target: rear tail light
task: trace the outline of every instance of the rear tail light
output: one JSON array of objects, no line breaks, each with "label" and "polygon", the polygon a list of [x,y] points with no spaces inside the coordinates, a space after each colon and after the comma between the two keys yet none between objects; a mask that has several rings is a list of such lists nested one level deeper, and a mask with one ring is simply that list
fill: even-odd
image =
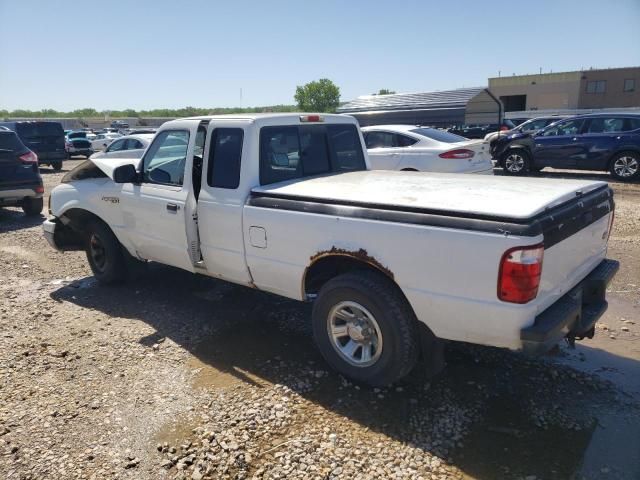
[{"label": "rear tail light", "polygon": [[500,127],[500,131],[506,131],[510,129],[507,126],[503,125]]},{"label": "rear tail light", "polygon": [[320,115],[301,115],[300,117],[300,121],[305,123],[316,122],[324,122],[324,117]]},{"label": "rear tail light", "polygon": [[42,185],[40,185],[38,186],[34,189],[36,193],[44,193],[44,186]]},{"label": "rear tail light", "polygon": [[544,252],[544,246],[541,244],[527,247],[517,247],[506,251],[503,256],[500,265],[498,281],[498,298],[506,302],[524,304],[534,299],[537,295],[541,277]]},{"label": "rear tail light", "polygon": [[38,162],[38,158],[37,156],[34,152],[30,151],[18,157],[23,164],[37,164]]},{"label": "rear tail light", "polygon": [[471,150],[467,149],[455,149],[439,154],[439,158],[452,159],[468,159],[472,158],[475,154],[475,152]]}]

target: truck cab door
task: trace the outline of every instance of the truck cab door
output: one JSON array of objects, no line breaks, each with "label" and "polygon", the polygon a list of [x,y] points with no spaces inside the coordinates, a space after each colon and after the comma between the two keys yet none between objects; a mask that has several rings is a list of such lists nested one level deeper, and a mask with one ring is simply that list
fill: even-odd
[{"label": "truck cab door", "polygon": [[252,185],[251,166],[242,165],[243,157],[257,163],[259,155],[255,145],[249,141],[251,126],[231,120],[216,120],[208,125],[207,138],[204,153],[201,186],[197,205],[198,227],[203,263],[209,275],[240,284],[251,285],[252,281],[246,261],[243,228],[243,213],[246,197]]},{"label": "truck cab door", "polygon": [[156,261],[190,271],[194,271],[192,257],[190,253],[190,228],[194,220],[190,200],[193,193],[191,186],[191,174],[197,125],[192,129],[186,123],[184,127],[161,131],[155,138],[141,161],[140,168],[140,184],[124,184],[122,188],[121,201],[124,227],[139,256],[147,260]]}]

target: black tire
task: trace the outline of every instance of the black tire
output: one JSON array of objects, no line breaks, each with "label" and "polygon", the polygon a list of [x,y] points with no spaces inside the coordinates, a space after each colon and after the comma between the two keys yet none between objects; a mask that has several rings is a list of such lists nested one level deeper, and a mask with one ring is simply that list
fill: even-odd
[{"label": "black tire", "polygon": [[43,198],[27,198],[23,201],[22,206],[23,212],[28,216],[37,216],[41,215],[43,208]]},{"label": "black tire", "polygon": [[101,284],[110,285],[121,283],[127,279],[127,267],[126,260],[122,246],[109,227],[100,221],[92,221],[87,227],[85,231],[85,250],[90,267],[95,277]]},{"label": "black tire", "polygon": [[511,149],[502,154],[500,163],[505,174],[510,175],[524,175],[530,172],[531,165],[531,161],[529,153],[523,149]]},{"label": "black tire", "polygon": [[[393,383],[407,375],[415,365],[418,355],[418,325],[414,312],[396,285],[381,274],[364,270],[356,272],[343,274],[330,280],[321,288],[313,307],[312,322],[315,341],[321,353],[329,365],[338,372],[354,380],[375,386],[385,386]],[[337,344],[329,330],[333,317],[332,312],[348,302],[362,307],[373,316],[380,335],[381,352],[377,354],[377,347],[372,344],[374,352],[371,356],[372,360],[377,357],[372,364],[354,365],[346,360],[344,354],[339,353]],[[353,341],[352,333],[344,335],[345,345]],[[364,355],[364,347],[357,347],[354,352],[360,351],[360,357]],[[347,330],[351,332],[350,326]]]},{"label": "black tire", "polygon": [[631,181],[640,179],[640,153],[629,151],[627,152],[621,152],[617,154],[610,160],[609,169],[612,176],[618,180],[623,181]]},{"label": "black tire", "polygon": [[51,165],[54,171],[61,171],[62,169],[63,163],[61,162],[55,162],[51,164]]}]

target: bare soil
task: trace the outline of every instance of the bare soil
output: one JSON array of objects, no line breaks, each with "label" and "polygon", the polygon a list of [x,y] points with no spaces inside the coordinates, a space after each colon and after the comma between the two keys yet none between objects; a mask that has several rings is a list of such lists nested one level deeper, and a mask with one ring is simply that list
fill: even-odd
[{"label": "bare soil", "polygon": [[[610,308],[598,326],[596,338],[580,342],[574,350],[564,346],[545,358],[530,358],[511,352],[462,344],[448,346],[446,372],[427,382],[419,368],[400,386],[379,390],[353,384],[329,370],[314,347],[309,334],[309,306],[154,264],[130,283],[116,288],[101,287],[93,280],[83,252],[59,253],[49,248],[40,231],[43,218],[27,219],[19,209],[0,209],[0,479],[306,478],[327,478],[628,479],[640,478],[640,237],[640,184],[611,183],[616,193],[616,220],[608,254],[623,264],[609,291]],[[546,171],[541,176],[609,179],[608,175]],[[43,169],[47,193],[58,184],[63,174]],[[65,172],[80,162],[65,162]]]}]

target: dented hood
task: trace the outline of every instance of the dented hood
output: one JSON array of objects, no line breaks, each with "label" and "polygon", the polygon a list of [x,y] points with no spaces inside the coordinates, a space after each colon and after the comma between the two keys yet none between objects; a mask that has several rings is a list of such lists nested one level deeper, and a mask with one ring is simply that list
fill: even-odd
[{"label": "dented hood", "polygon": [[120,166],[129,164],[134,165],[136,168],[141,160],[138,158],[108,158],[102,157],[100,158],[90,158],[89,160],[93,163],[110,178],[113,180],[113,172],[116,168]]}]

